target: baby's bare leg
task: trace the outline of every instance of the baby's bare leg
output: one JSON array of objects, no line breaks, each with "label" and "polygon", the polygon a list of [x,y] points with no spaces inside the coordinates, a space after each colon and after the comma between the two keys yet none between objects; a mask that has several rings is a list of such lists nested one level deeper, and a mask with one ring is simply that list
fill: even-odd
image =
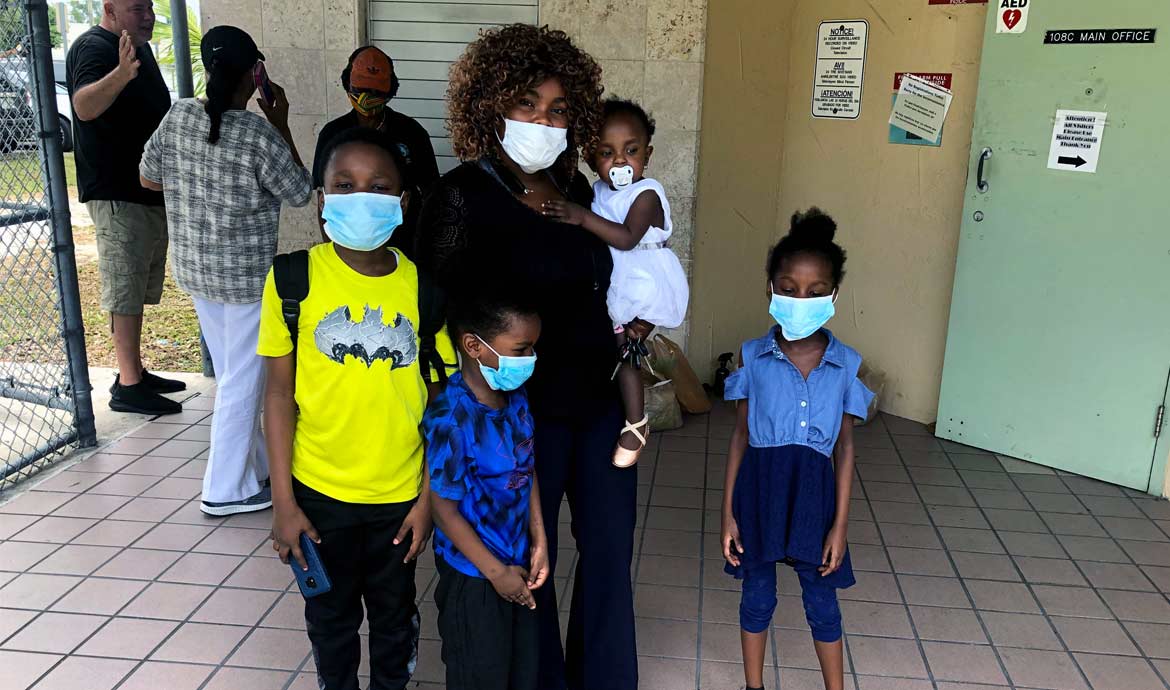
[{"label": "baby's bare leg", "polygon": [[[623,363],[618,372],[618,382],[627,421],[633,423],[641,421],[645,415],[645,395],[640,372],[631,363]],[[622,434],[619,443],[624,449],[637,450],[641,444],[633,433],[627,432]],[[623,334],[618,336],[624,346],[626,336]]]}]

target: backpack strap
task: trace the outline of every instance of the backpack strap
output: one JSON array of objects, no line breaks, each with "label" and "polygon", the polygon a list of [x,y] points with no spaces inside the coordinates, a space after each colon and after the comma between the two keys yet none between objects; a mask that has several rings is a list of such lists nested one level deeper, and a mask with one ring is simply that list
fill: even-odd
[{"label": "backpack strap", "polygon": [[436,336],[445,321],[446,302],[445,293],[434,281],[428,272],[418,267],[418,285],[420,322],[419,326],[420,350],[419,358],[420,370],[425,381],[431,381],[430,374],[433,367],[437,375],[437,379],[440,384],[447,384],[447,364],[437,350]]},{"label": "backpack strap", "polygon": [[[436,347],[436,335],[445,323],[446,295],[435,283],[427,272],[418,269],[420,323],[419,328],[420,347],[419,364],[424,380],[429,381],[432,366],[436,372],[439,383],[445,384],[447,380],[447,365]],[[293,352],[295,356],[298,338],[301,303],[309,295],[308,250],[274,256],[273,268],[275,289],[281,300],[281,311],[293,343]]]},{"label": "backpack strap", "polygon": [[301,250],[292,253],[280,254],[274,257],[273,266],[274,282],[277,293],[281,300],[281,312],[292,340],[294,359],[297,345],[299,330],[299,319],[302,301],[307,298],[309,291],[308,250]]}]

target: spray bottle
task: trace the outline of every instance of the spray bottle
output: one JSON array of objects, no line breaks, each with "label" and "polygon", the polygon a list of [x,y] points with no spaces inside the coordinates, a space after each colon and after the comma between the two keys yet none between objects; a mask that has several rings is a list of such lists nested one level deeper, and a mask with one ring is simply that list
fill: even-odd
[{"label": "spray bottle", "polygon": [[714,389],[719,399],[724,397],[725,382],[731,372],[729,366],[734,359],[734,354],[730,352],[721,354],[718,358],[719,366],[715,373]]}]

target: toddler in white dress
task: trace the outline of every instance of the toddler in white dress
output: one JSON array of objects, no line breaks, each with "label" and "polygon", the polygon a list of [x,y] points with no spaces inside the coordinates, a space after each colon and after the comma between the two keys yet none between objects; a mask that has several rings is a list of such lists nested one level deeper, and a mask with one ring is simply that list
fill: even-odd
[{"label": "toddler in white dress", "polygon": [[650,145],[655,123],[640,106],[629,101],[612,99],[605,102],[604,119],[597,147],[588,153],[590,166],[601,177],[594,185],[594,199],[591,210],[565,201],[546,201],[544,214],[563,222],[577,224],[601,238],[610,246],[614,265],[607,300],[623,355],[618,374],[627,421],[615,451],[613,463],[621,468],[635,464],[649,432],[638,358],[646,353],[643,343],[655,326],[678,327],[685,318],[690,292],[681,263],[667,245],[673,229],[665,189],[656,181],[642,176],[654,148]]}]

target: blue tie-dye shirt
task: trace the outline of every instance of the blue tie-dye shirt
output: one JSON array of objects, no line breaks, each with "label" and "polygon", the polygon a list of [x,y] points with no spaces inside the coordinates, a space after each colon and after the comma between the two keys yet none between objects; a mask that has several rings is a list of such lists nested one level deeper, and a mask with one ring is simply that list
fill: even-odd
[{"label": "blue tie-dye shirt", "polygon": [[[438,496],[457,502],[460,513],[475,531],[489,551],[505,565],[527,565],[529,543],[529,503],[534,472],[533,426],[524,389],[507,393],[507,406],[496,411],[479,402],[463,380],[460,373],[452,375],[446,388],[428,408],[423,421],[431,488]],[[483,577],[477,567],[461,553],[437,525],[434,531],[434,552],[458,571],[472,577]]]}]

